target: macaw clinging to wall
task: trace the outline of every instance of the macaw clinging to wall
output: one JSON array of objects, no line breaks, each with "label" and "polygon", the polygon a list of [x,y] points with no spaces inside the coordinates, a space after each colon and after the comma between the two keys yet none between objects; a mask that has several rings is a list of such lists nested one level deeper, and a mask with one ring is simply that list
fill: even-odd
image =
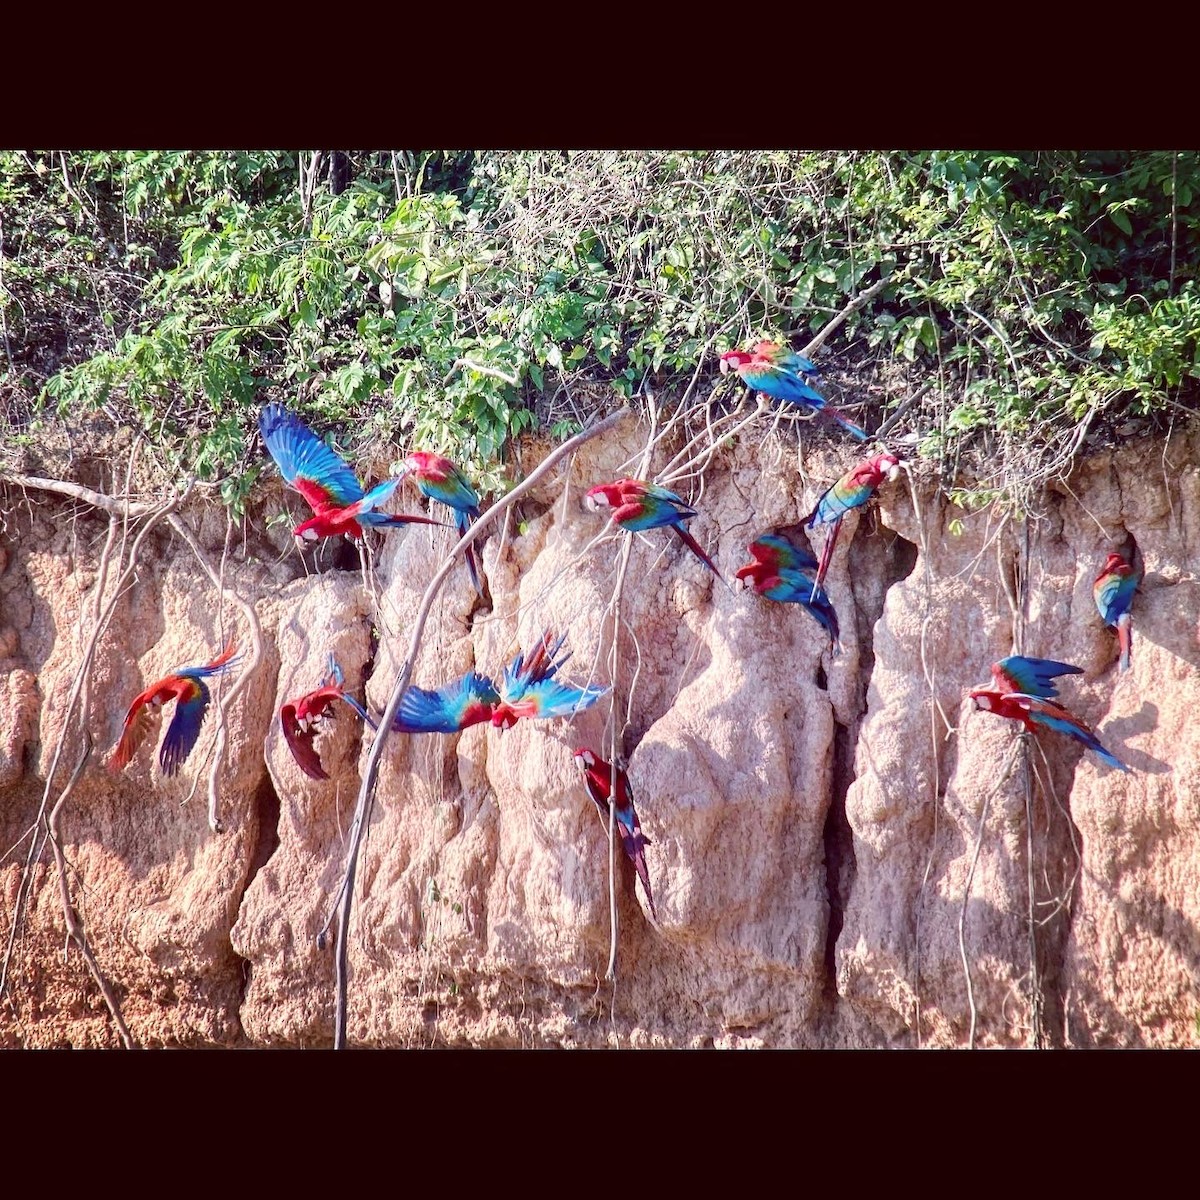
[{"label": "macaw clinging to wall", "polygon": [[807,382],[817,376],[818,370],[810,360],[786,347],[765,340],[758,342],[749,352],[732,350],[720,355],[720,370],[723,375],[733,368],[751,389],[775,399],[800,405],[818,413],[822,412],[834,419],[860,441],[867,441],[868,435],[861,428],[827,403],[822,395]]},{"label": "macaw clinging to wall", "polygon": [[118,772],[130,762],[153,723],[150,711],[172,699],[176,701],[176,709],[160,751],[159,760],[163,775],[174,776],[196,744],[211,696],[203,678],[223,672],[236,663],[235,646],[231,643],[220,656],[203,666],[181,668],[152,684],[132,701],[125,718],[121,737],[110,758],[109,769]]},{"label": "macaw clinging to wall", "polygon": [[827,534],[815,580],[814,589],[823,585],[845,514],[852,509],[866,504],[884,480],[895,480],[899,474],[900,462],[897,456],[884,452],[862,462],[840,478],[823,493],[813,510],[805,520],[806,526],[811,529],[818,525],[829,524],[831,528]]},{"label": "macaw clinging to wall", "polygon": [[[451,460],[432,452],[418,451],[410,454],[405,460],[405,474],[412,476],[423,495],[446,505],[453,510],[456,529],[460,537],[480,515],[479,497],[464,474]],[[473,585],[479,595],[483,594],[477,567],[474,545],[467,547],[465,555]]]},{"label": "macaw clinging to wall", "polygon": [[[615,827],[626,855],[632,862],[644,889],[653,919],[658,923],[644,849],[651,842],[641,831],[640,821],[634,807],[633,793],[625,770],[619,764],[616,769],[617,799],[615,810]],[[598,809],[607,832],[613,770],[611,765],[585,747],[574,751],[574,760],[583,774],[588,793]]]},{"label": "macaw clinging to wall", "polygon": [[328,672],[317,689],[282,705],[280,712],[281,725],[285,740],[297,764],[304,773],[315,779],[322,780],[329,778],[315,747],[315,736],[322,721],[333,719],[336,700],[342,700],[373,728],[375,724],[355,699],[344,692],[344,673],[330,654]]},{"label": "macaw clinging to wall", "polygon": [[834,654],[841,651],[838,617],[826,593],[803,571],[816,569],[818,563],[810,554],[795,547],[780,535],[767,534],[761,536],[748,546],[751,561],[738,569],[735,578],[738,584],[751,587],[758,594],[775,601],[797,603],[803,606],[829,634]]},{"label": "macaw clinging to wall", "polygon": [[502,730],[510,729],[520,718],[545,719],[570,716],[589,707],[610,690],[606,687],[574,687],[552,678],[569,655],[554,659],[566,635],[555,640],[551,634],[544,633],[537,647],[528,654],[520,653],[506,669],[499,690],[491,679],[474,671],[435,690],[409,687],[403,697],[393,728],[400,732],[415,733],[430,732],[453,733],[485,721]]},{"label": "macaw clinging to wall", "polygon": [[1093,593],[1097,608],[1104,623],[1116,629],[1120,651],[1120,671],[1129,670],[1131,657],[1131,606],[1139,581],[1139,576],[1131,565],[1119,554],[1111,553],[1094,582]]},{"label": "macaw clinging to wall", "polygon": [[1086,724],[1052,698],[1058,694],[1053,680],[1057,675],[1082,673],[1081,668],[1057,661],[1011,656],[993,664],[991,671],[997,685],[995,689],[974,689],[968,695],[976,707],[1019,722],[1029,731],[1046,728],[1065,734],[1097,753],[1108,764],[1124,771],[1131,769],[1106,750]]},{"label": "macaw clinging to wall", "polygon": [[724,581],[716,565],[684,526],[684,522],[697,515],[697,510],[688,505],[676,494],[661,486],[623,477],[615,482],[595,486],[586,493],[585,504],[590,511],[611,510],[614,523],[629,532],[669,526],[683,542],[716,576]]},{"label": "macaw clinging to wall", "polygon": [[296,416],[279,404],[268,404],[260,414],[259,427],[265,444],[287,484],[301,494],[313,509],[314,516],[296,526],[292,534],[298,539],[311,542],[340,533],[357,540],[362,537],[364,527],[395,527],[410,523],[441,525],[439,521],[421,515],[387,514],[378,510],[400,483],[401,477],[390,478],[365,494],[354,473],[341,458],[322,441]]}]

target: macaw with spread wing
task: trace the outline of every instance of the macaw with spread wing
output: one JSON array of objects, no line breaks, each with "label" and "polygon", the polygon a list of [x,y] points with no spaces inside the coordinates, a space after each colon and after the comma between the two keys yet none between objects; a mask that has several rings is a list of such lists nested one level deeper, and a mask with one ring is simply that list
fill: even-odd
[{"label": "macaw with spread wing", "polygon": [[[615,810],[615,828],[620,838],[623,850],[633,864],[646,895],[652,917],[657,924],[657,916],[649,877],[644,847],[653,843],[642,832],[639,819],[634,806],[633,793],[625,770],[618,764],[616,769],[617,799]],[[585,747],[574,751],[575,763],[583,773],[587,790],[603,820],[606,832],[609,826],[609,815],[613,770],[611,765]]]},{"label": "macaw with spread wing", "polygon": [[[419,451],[410,454],[405,460],[405,475],[411,475],[421,493],[430,499],[441,502],[453,510],[456,529],[460,537],[480,515],[479,497],[462,471],[449,459],[431,452]],[[483,594],[473,545],[467,547],[465,555],[472,582],[478,594]]]},{"label": "macaw with spread wing", "polygon": [[816,569],[817,563],[810,553],[795,547],[781,536],[767,533],[748,545],[751,561],[738,569],[734,577],[738,585],[751,587],[758,594],[775,601],[797,603],[803,606],[829,634],[834,654],[841,651],[839,623],[836,612],[827,595],[804,571]]},{"label": "macaw with spread wing", "polygon": [[697,515],[697,510],[666,488],[639,480],[624,478],[613,482],[592,487],[585,495],[585,505],[590,511],[611,510],[614,523],[628,531],[638,531],[669,526],[683,542],[716,576],[724,581],[716,565],[685,527],[684,522]]},{"label": "macaw with spread wing", "polygon": [[330,654],[328,671],[318,688],[295,700],[289,701],[280,708],[281,725],[285,740],[297,764],[304,773],[315,779],[324,780],[329,778],[315,747],[315,738],[322,721],[333,719],[337,700],[342,700],[373,728],[377,727],[361,705],[344,691],[344,675],[340,666]]},{"label": "macaw with spread wing", "polygon": [[992,665],[991,672],[996,683],[996,689],[975,689],[968,693],[976,708],[1019,722],[1030,732],[1045,728],[1067,735],[1096,753],[1109,765],[1124,771],[1131,769],[1104,747],[1087,725],[1054,699],[1057,694],[1056,677],[1065,674],[1081,674],[1083,669],[1062,662],[1015,656],[1010,656]]},{"label": "macaw with spread wing", "polygon": [[1116,629],[1120,651],[1119,669],[1123,672],[1129,669],[1131,660],[1131,605],[1140,580],[1138,573],[1120,554],[1112,553],[1107,556],[1104,567],[1094,581],[1093,590],[1094,599],[1100,615],[1105,624]]},{"label": "macaw with spread wing", "polygon": [[382,513],[379,508],[397,488],[402,477],[390,478],[366,493],[350,467],[296,416],[281,405],[272,403],[266,406],[259,417],[259,428],[265,444],[287,484],[302,495],[313,510],[314,516],[296,526],[292,534],[302,541],[314,542],[322,538],[341,534],[360,540],[366,527],[388,528],[413,523],[440,525],[444,523],[424,516]]},{"label": "macaw with spread wing", "polygon": [[399,732],[415,733],[432,732],[453,733],[485,721],[502,730],[510,729],[520,718],[541,719],[571,716],[589,707],[610,690],[606,687],[574,687],[555,679],[554,675],[570,655],[554,658],[565,639],[565,634],[556,640],[545,632],[536,648],[528,653],[519,653],[505,670],[499,689],[490,678],[473,671],[435,691],[410,686],[404,695],[393,727]]},{"label": "macaw with spread wing", "polygon": [[810,385],[819,372],[812,361],[786,347],[764,340],[759,342],[749,352],[732,350],[720,355],[720,370],[723,375],[733,369],[751,389],[775,399],[799,405],[819,413],[823,412],[841,425],[860,441],[869,440],[866,432],[826,402],[825,398]]},{"label": "macaw with spread wing", "polygon": [[131,760],[153,724],[150,711],[171,700],[176,700],[176,709],[160,751],[159,762],[164,776],[174,776],[196,745],[211,696],[203,679],[223,672],[236,663],[236,647],[231,643],[220,656],[203,666],[181,668],[151,685],[133,700],[125,718],[121,737],[110,758],[109,769],[115,772],[124,768]]},{"label": "macaw with spread wing", "polygon": [[805,520],[806,527],[812,530],[815,526],[827,524],[831,527],[826,536],[813,590],[823,585],[845,514],[852,509],[866,504],[884,480],[894,480],[899,476],[900,460],[886,451],[862,462],[840,478],[823,493],[813,510]]}]

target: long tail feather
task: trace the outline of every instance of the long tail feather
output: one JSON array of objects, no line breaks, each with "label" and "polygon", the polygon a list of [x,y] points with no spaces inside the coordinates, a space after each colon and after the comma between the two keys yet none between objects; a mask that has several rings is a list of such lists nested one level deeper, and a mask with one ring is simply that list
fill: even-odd
[{"label": "long tail feather", "polygon": [[818,590],[822,587],[831,561],[842,523],[842,517],[838,517],[832,524],[825,540],[817,573],[810,598],[810,603],[816,599]]},{"label": "long tail feather", "polygon": [[869,440],[869,435],[860,427],[837,410],[826,404],[822,410],[836,421],[861,442]]},{"label": "long tail feather", "polygon": [[1120,659],[1120,671],[1126,671],[1130,668],[1131,660],[1131,614],[1125,613],[1117,620],[1117,632],[1121,654]]},{"label": "long tail feather", "polygon": [[722,582],[726,582],[713,561],[689,532],[678,525],[670,526],[684,543]]},{"label": "long tail feather", "polygon": [[[472,544],[466,548],[465,556],[468,569],[473,585],[479,596],[483,596],[483,590],[480,579],[474,545]],[[461,509],[455,509],[455,524],[460,537],[465,533],[472,523],[479,515],[478,509],[471,512]]]}]

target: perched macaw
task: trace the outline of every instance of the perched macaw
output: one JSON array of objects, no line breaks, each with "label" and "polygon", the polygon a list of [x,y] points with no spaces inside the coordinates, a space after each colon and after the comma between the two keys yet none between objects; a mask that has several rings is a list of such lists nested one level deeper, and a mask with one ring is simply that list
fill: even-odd
[{"label": "perched macaw", "polygon": [[153,723],[150,711],[172,699],[178,703],[160,751],[159,762],[164,776],[174,776],[194,747],[206,714],[210,694],[203,678],[222,673],[235,663],[235,646],[231,643],[220,656],[203,666],[182,668],[155,682],[132,701],[125,718],[121,737],[110,758],[109,769],[118,772],[130,762]]},{"label": "perched macaw", "polygon": [[[644,889],[653,919],[657,919],[644,848],[652,843],[642,832],[639,819],[634,806],[632,789],[625,770],[618,765],[616,770],[617,790],[617,802],[615,811],[616,827],[624,852],[633,864]],[[583,773],[586,787],[603,820],[606,832],[608,828],[612,773],[612,767],[586,747],[574,751],[575,763]]]},{"label": "perched macaw", "polygon": [[669,526],[692,552],[719,578],[723,579],[716,565],[684,526],[684,522],[697,515],[697,510],[689,506],[679,496],[663,487],[638,480],[623,478],[612,483],[597,485],[586,492],[585,505],[591,511],[611,509],[614,523],[629,531],[639,531],[660,527]]},{"label": "perched macaw", "polygon": [[589,707],[610,690],[606,687],[574,687],[552,678],[570,654],[554,659],[566,635],[556,640],[547,632],[530,654],[519,653],[505,671],[499,690],[489,677],[472,672],[435,690],[410,687],[404,695],[393,727],[398,731],[410,733],[433,732],[449,733],[458,732],[472,725],[488,721],[501,730],[509,729],[521,718],[542,718],[569,717]]},{"label": "perched macaw", "polygon": [[[431,452],[419,451],[410,454],[405,460],[405,474],[412,476],[422,494],[453,509],[455,525],[460,537],[480,515],[479,497],[464,474],[451,460]],[[478,572],[474,546],[468,546],[465,555],[472,582],[478,594],[483,594]]]},{"label": "perched macaw", "polygon": [[365,494],[355,475],[339,455],[313,434],[301,420],[279,404],[269,404],[260,414],[259,427],[265,444],[287,484],[301,494],[313,509],[314,516],[296,526],[292,532],[297,539],[311,542],[340,533],[357,540],[363,536],[363,527],[393,527],[411,523],[444,524],[423,515],[387,514],[378,510],[400,483],[401,477],[390,478]]},{"label": "perched macaw", "polygon": [[733,368],[751,389],[775,399],[801,405],[817,412],[822,412],[834,419],[860,441],[869,439],[865,431],[827,403],[823,396],[807,382],[817,376],[818,370],[810,360],[786,347],[765,340],[758,342],[749,352],[732,350],[720,355],[720,370],[723,375]]},{"label": "perched macaw", "polygon": [[748,546],[751,561],[738,569],[734,577],[739,585],[751,587],[758,594],[774,601],[800,603],[830,635],[833,653],[841,651],[839,623],[836,613],[827,595],[804,571],[816,569],[818,563],[810,554],[795,547],[780,535],[767,534],[761,536]]},{"label": "perched macaw", "polygon": [[505,670],[500,686],[500,703],[491,715],[491,724],[503,730],[511,728],[519,718],[542,718],[569,717],[588,708],[609,691],[608,687],[587,686],[578,688],[552,678],[570,656],[570,652],[556,661],[554,657],[565,639],[565,633],[554,642],[552,633],[545,632],[537,647],[527,656],[521,652]]},{"label": "perched macaw", "polygon": [[1098,611],[1105,624],[1116,628],[1120,651],[1120,671],[1129,670],[1131,655],[1131,604],[1140,579],[1132,566],[1125,561],[1121,555],[1113,553],[1108,555],[1103,568],[1094,581],[1093,594]]},{"label": "perched macaw", "polygon": [[1053,699],[1058,692],[1053,680],[1057,675],[1083,673],[1079,667],[1055,661],[1011,656],[994,664],[990,670],[997,684],[996,689],[974,689],[968,695],[976,707],[1019,722],[1030,732],[1045,728],[1067,735],[1095,752],[1110,765],[1124,771],[1131,769],[1106,750],[1086,724]]},{"label": "perched macaw", "polygon": [[804,521],[809,530],[818,525],[827,524],[832,525],[826,537],[813,589],[823,585],[845,514],[852,509],[866,504],[883,481],[896,479],[900,470],[900,460],[886,451],[862,462],[840,478],[823,493],[814,509]]},{"label": "perched macaw", "polygon": [[373,728],[377,728],[361,705],[344,691],[344,673],[330,654],[328,672],[317,689],[283,705],[280,711],[281,725],[285,740],[297,764],[303,772],[315,779],[323,780],[328,778],[315,747],[315,737],[322,720],[333,720],[336,700],[342,700]]}]

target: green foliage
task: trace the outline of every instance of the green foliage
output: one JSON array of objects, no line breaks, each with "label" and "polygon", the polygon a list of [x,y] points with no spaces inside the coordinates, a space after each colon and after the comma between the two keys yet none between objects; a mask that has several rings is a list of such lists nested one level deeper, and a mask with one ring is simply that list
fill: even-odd
[{"label": "green foliage", "polygon": [[980,430],[1018,448],[1125,403],[1146,414],[1189,394],[1200,372],[1200,304],[1192,280],[1200,263],[1200,155],[1193,153],[600,152],[353,153],[308,187],[312,155],[276,152],[0,154],[0,211],[4,217],[0,305],[10,366],[24,396],[40,394],[65,417],[99,406],[146,429],[181,471],[220,481],[227,503],[245,499],[254,415],[266,398],[284,399],[319,425],[353,429],[352,449],[400,440],[466,459],[485,491],[503,487],[500,463],[510,439],[542,427],[562,438],[580,424],[572,389],[591,383],[587,396],[636,397],[650,377],[657,392],[681,391],[714,353],[764,335],[801,345],[864,290],[880,284],[870,301],[851,313],[826,350],[855,360],[890,358],[907,376],[938,371],[942,386],[911,418],[924,453],[942,457]]}]

